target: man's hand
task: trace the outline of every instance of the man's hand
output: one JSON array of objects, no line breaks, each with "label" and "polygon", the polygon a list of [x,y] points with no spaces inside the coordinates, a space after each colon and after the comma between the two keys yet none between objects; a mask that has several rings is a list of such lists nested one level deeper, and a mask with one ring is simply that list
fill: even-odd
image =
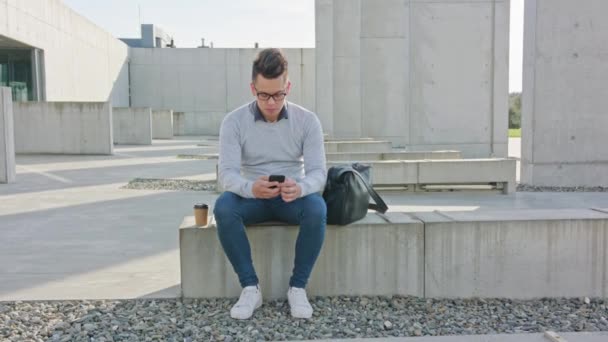
[{"label": "man's hand", "polygon": [[[281,193],[281,189],[278,182],[268,182],[268,176],[260,176],[254,183],[252,189],[253,194],[255,198],[266,199],[272,198],[277,196]],[[270,188],[274,186],[276,188]]]},{"label": "man's hand", "polygon": [[282,199],[286,202],[290,202],[300,197],[302,190],[300,186],[291,178],[287,178],[280,186],[280,191]]}]

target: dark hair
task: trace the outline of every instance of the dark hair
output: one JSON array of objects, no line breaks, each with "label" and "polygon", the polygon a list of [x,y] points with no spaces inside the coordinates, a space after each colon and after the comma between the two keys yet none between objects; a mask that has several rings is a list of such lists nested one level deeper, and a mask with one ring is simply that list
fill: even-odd
[{"label": "dark hair", "polygon": [[252,81],[255,81],[258,75],[261,74],[264,78],[273,79],[280,77],[283,73],[287,73],[288,67],[288,62],[280,49],[274,48],[268,48],[259,52],[253,63],[252,72]]}]

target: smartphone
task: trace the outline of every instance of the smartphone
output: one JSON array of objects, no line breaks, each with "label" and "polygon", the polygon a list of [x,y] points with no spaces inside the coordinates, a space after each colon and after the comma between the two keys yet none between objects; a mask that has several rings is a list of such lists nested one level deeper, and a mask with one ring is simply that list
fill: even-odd
[{"label": "smartphone", "polygon": [[[269,178],[269,182],[276,182],[283,183],[285,180],[285,176],[283,175],[270,175]],[[270,188],[276,188],[276,186],[274,186]]]}]

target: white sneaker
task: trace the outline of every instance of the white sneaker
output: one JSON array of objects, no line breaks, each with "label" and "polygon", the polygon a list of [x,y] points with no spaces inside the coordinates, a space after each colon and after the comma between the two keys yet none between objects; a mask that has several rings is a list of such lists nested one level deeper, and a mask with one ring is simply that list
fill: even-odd
[{"label": "white sneaker", "polygon": [[230,314],[232,318],[237,319],[248,319],[252,316],[255,309],[259,308],[262,304],[262,295],[260,290],[257,285],[255,286],[249,286],[245,287],[242,291],[239,299],[235,305],[231,309]]},{"label": "white sneaker", "polygon": [[297,318],[312,318],[313,309],[308,300],[305,289],[301,288],[294,287],[290,287],[287,294],[288,300],[290,306],[291,312],[292,317]]}]

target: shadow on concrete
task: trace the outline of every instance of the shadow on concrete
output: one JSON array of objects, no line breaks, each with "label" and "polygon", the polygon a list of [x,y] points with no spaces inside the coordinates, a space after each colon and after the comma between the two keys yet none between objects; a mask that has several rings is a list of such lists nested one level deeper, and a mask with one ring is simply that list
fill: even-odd
[{"label": "shadow on concrete", "polygon": [[66,189],[78,187],[101,185],[117,183],[126,183],[135,178],[168,178],[198,176],[205,174],[215,175],[215,162],[207,160],[183,159],[175,158],[174,161],[159,163],[112,166],[71,170],[51,171],[45,171],[46,174],[50,174],[52,178],[35,172],[18,173],[16,182],[3,185],[0,189],[0,198],[4,195],[11,195],[52,190]]},{"label": "shadow on concrete", "polygon": [[[192,204],[204,200],[213,205],[215,198],[194,192],[168,192],[118,200],[108,201],[2,216],[0,248],[0,280],[0,296],[10,294],[79,275],[102,271],[107,273],[109,285],[115,280],[112,275],[120,275],[128,283],[131,274],[144,274],[140,279],[134,278],[131,285],[137,290],[143,278],[145,285],[145,274],[152,274],[156,277],[166,274],[174,277],[179,274],[179,258],[170,255],[179,249],[178,228],[184,216],[192,214]],[[147,262],[143,266],[135,268],[124,267],[119,270],[113,268],[142,259],[161,255],[168,255],[160,265]],[[169,294],[175,289],[170,288],[142,295],[147,296]],[[37,289],[35,296],[39,297],[45,291]],[[82,284],[83,286],[99,286],[95,284]],[[77,288],[79,284],[72,284]]]}]

